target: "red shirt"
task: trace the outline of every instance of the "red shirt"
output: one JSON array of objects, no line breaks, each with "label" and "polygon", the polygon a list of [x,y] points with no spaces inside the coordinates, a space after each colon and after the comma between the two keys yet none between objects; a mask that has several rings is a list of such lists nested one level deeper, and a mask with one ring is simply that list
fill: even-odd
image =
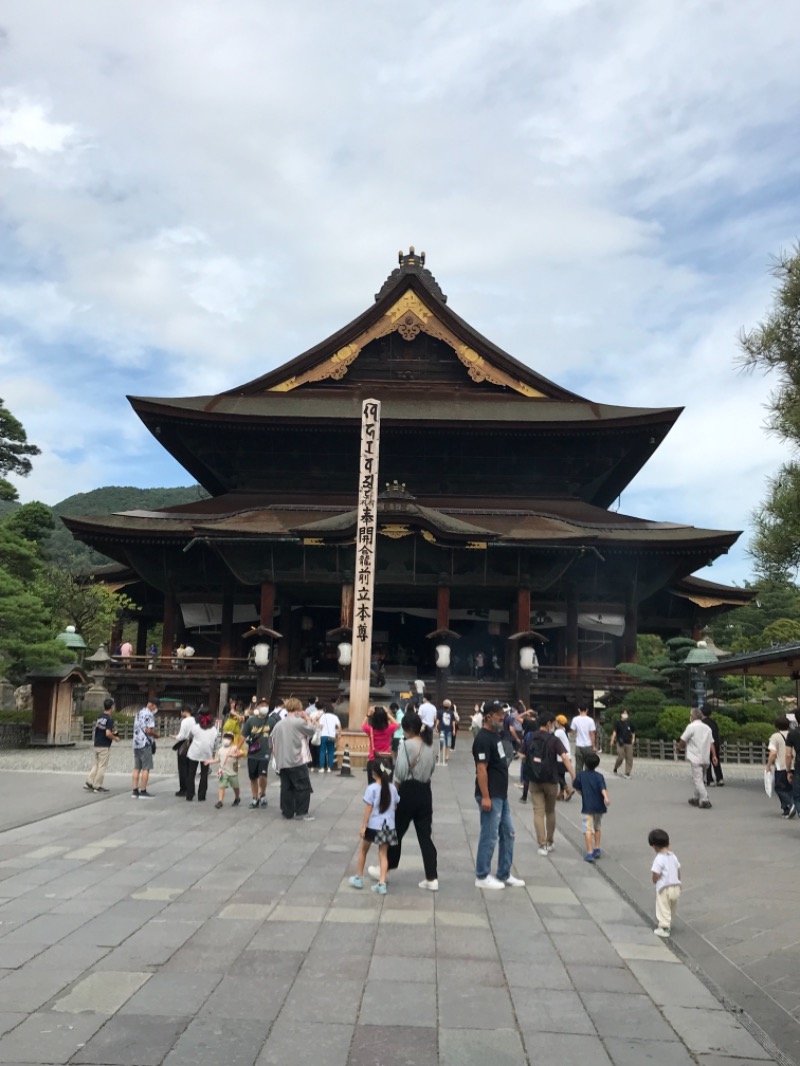
[{"label": "red shirt", "polygon": [[387,728],[380,730],[374,729],[367,719],[362,726],[362,730],[370,736],[370,756],[376,753],[387,753],[391,751],[391,746],[393,734],[398,728],[398,723],[390,721]]}]

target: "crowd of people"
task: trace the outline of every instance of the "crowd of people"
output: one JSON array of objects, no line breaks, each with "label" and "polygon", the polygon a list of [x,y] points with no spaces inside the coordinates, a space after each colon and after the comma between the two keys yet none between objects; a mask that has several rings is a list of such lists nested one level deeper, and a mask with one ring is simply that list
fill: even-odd
[{"label": "crowd of people", "polygon": [[[495,701],[476,706],[471,722],[475,776],[474,793],[480,819],[474,885],[486,891],[525,886],[513,872],[515,834],[508,792],[512,765],[519,760],[520,802],[531,800],[538,855],[547,858],[555,848],[556,803],[580,794],[586,863],[602,859],[602,823],[611,801],[599,764],[597,724],[584,707],[572,718]],[[247,768],[251,809],[268,807],[267,786],[271,769],[279,775],[281,817],[311,821],[312,773],[333,773],[341,724],[331,705],[321,701],[278,700],[273,707],[254,696],[247,708],[231,699],[219,725],[208,711],[183,709],[179,730],[169,738],[176,754],[179,786],[176,796],[190,802],[206,802],[211,772],[217,773],[216,808],[221,810],[229,793],[234,807],[241,806],[240,769]],[[437,708],[422,691],[408,705],[371,706],[362,728],[368,739],[367,782],[356,872],[348,882],[355,889],[363,889],[365,870],[377,895],[387,893],[390,874],[400,865],[403,839],[413,823],[426,875],[418,887],[430,891],[439,890],[437,850],[433,840],[433,775],[437,766],[445,766],[456,743],[460,715],[450,699]],[[663,829],[652,831],[649,842],[657,854],[651,870],[657,893],[657,935],[668,937],[680,889],[680,867]],[[156,723],[157,701],[151,698],[134,718],[132,798],[149,799],[148,783],[159,735]],[[696,792],[690,803],[702,807],[707,770],[716,760],[713,731],[700,712],[692,712],[692,720],[682,737]],[[786,818],[800,809],[788,754],[800,750],[800,729],[793,732],[783,719],[770,747],[771,763],[785,763],[786,770],[776,769],[776,787]],[[108,698],[95,726],[93,764],[84,788],[101,793],[111,747],[120,739],[114,725],[114,701]],[[624,767],[624,778],[631,778],[635,731],[623,708],[610,737],[618,752],[613,773]],[[366,866],[372,844],[377,845],[377,864]],[[574,738],[574,765],[568,734]]]}]

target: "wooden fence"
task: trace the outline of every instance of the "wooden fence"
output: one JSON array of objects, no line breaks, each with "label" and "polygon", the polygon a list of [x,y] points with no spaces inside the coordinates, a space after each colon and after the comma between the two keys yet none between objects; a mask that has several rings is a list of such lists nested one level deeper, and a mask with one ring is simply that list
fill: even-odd
[{"label": "wooden fence", "polygon": [[[737,741],[723,741],[721,745],[720,758],[723,763],[736,764],[762,765],[766,763],[768,753],[767,744]],[[684,754],[678,751],[678,742],[674,740],[637,739],[634,745],[634,754],[639,757],[670,761],[684,761]],[[607,740],[603,744],[603,749],[606,753],[613,754],[617,751],[611,748]]]}]

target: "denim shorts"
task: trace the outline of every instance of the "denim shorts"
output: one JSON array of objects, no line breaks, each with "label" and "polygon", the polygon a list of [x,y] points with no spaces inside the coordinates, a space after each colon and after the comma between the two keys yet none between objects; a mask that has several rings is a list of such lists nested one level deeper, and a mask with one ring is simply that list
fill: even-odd
[{"label": "denim shorts", "polygon": [[584,832],[593,832],[601,829],[603,814],[601,813],[582,813],[582,827]]}]

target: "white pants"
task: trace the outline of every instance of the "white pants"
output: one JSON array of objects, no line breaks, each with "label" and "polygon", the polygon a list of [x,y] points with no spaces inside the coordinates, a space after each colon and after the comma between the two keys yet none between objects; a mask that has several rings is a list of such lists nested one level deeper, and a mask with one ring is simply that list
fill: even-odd
[{"label": "white pants", "polygon": [[656,892],[656,919],[658,927],[667,929],[671,928],[680,895],[681,889],[679,885],[672,885],[664,888]]},{"label": "white pants", "polygon": [[708,795],[705,783],[705,777],[707,769],[707,764],[690,763],[695,797],[702,803],[708,801]]},{"label": "white pants", "polygon": [[681,885],[669,885],[656,893],[656,924],[663,930],[670,928],[677,909],[677,902],[681,897]]}]

